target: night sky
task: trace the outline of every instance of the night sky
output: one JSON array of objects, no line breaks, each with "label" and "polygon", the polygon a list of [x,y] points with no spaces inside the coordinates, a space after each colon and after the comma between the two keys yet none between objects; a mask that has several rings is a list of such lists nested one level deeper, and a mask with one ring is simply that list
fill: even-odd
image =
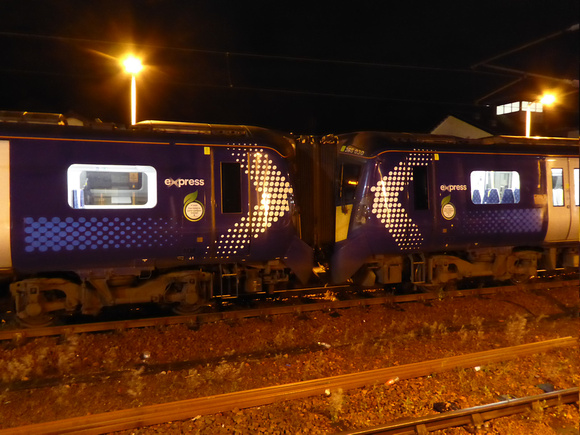
[{"label": "night sky", "polygon": [[0,2],[0,110],[39,111],[77,114],[120,124],[130,123],[129,98],[130,78],[123,72],[120,61],[129,51],[142,57],[146,68],[138,78],[138,118],[217,123],[249,124],[302,133],[322,134],[361,130],[430,131],[448,114],[466,115],[488,110],[499,104],[520,99],[534,99],[548,88],[561,96],[558,112],[570,118],[578,119],[578,30],[564,32],[579,21],[579,0],[425,1],[288,2],[284,1],[170,1],[166,0],[116,1],[21,0]]}]

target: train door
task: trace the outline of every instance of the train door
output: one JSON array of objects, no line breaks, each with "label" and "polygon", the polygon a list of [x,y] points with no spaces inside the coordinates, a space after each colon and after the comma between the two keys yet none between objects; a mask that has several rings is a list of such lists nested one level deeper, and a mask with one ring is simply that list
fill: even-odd
[{"label": "train door", "polygon": [[335,242],[343,241],[347,238],[355,198],[355,194],[358,186],[361,173],[361,164],[346,161],[341,163],[338,169],[339,173],[336,203],[335,208]]},{"label": "train door", "polygon": [[248,173],[248,151],[241,148],[213,147],[213,174],[215,190],[214,194],[215,208],[215,255],[225,261],[234,263],[242,257],[249,255],[252,228],[250,218],[250,208]]},{"label": "train door", "polygon": [[578,179],[578,161],[575,159],[561,158],[548,158],[546,162],[548,201],[548,216],[549,222],[545,241],[578,240],[578,235],[579,206]]},{"label": "train door", "polygon": [[[577,239],[580,237],[580,230],[579,226],[580,222],[580,212],[579,214],[580,206],[580,183],[579,179],[580,175],[579,161],[576,159],[574,164],[570,165],[571,176],[573,189],[572,202],[571,207],[572,211],[571,226],[568,238]],[[569,161],[574,162],[574,159]]]},{"label": "train door", "polygon": [[0,203],[2,206],[0,209],[0,269],[4,268],[8,269],[12,267],[11,254],[11,243],[10,232],[11,228],[10,211],[10,194],[9,190],[10,186],[9,141],[0,141]]},{"label": "train door", "polygon": [[579,191],[580,187],[579,180],[579,161],[576,159],[569,159],[569,171],[570,187],[571,191],[570,196],[571,222],[570,230],[567,238],[570,240],[578,240],[580,233],[579,223],[580,217],[579,211],[580,207],[580,195]]}]

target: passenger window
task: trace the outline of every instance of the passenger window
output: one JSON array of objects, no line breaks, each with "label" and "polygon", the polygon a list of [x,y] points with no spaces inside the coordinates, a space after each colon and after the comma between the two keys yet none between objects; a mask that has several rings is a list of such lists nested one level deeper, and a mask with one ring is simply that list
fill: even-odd
[{"label": "passenger window", "polygon": [[113,209],[136,208],[153,208],[157,202],[156,179],[156,170],[150,166],[72,164],[68,169],[67,174],[68,205],[75,209],[92,209],[96,208]]},{"label": "passenger window", "polygon": [[551,168],[552,184],[552,198],[553,206],[558,207],[563,207],[564,205],[563,175],[563,168]]},{"label": "passenger window", "polygon": [[240,163],[221,162],[221,187],[222,209],[222,213],[242,213],[241,182],[241,167]]},{"label": "passenger window", "polygon": [[472,171],[470,177],[471,200],[473,204],[516,204],[520,202],[520,177],[518,172],[514,171]]},{"label": "passenger window", "polygon": [[428,167],[424,166],[413,166],[413,182],[414,202],[414,206],[415,210],[429,210],[428,173]]},{"label": "passenger window", "polygon": [[580,193],[579,188],[580,190],[579,175],[579,169],[575,167],[574,172],[574,184],[575,200],[575,204],[576,206],[580,206]]}]

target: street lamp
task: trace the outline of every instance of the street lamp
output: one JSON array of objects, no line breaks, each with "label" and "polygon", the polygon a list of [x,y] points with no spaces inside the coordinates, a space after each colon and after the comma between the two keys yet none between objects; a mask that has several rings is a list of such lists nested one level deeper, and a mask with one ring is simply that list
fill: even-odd
[{"label": "street lamp", "polygon": [[141,60],[133,56],[128,56],[123,62],[123,64],[127,73],[131,74],[131,123],[132,125],[136,124],[136,76],[143,68]]},{"label": "street lamp", "polygon": [[556,99],[554,95],[550,94],[544,94],[541,99],[530,102],[527,102],[525,109],[526,113],[526,137],[530,137],[531,123],[531,113],[532,105],[539,103],[548,106],[554,103]]}]

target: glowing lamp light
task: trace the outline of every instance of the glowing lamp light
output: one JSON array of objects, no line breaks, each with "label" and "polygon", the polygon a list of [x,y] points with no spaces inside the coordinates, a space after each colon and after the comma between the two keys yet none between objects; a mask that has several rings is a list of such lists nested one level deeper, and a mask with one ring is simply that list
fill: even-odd
[{"label": "glowing lamp light", "polygon": [[127,73],[134,75],[138,74],[143,68],[143,66],[140,59],[137,58],[133,56],[128,56],[123,62],[123,64]]},{"label": "glowing lamp light", "polygon": [[531,108],[534,103],[539,102],[543,105],[547,106],[551,105],[556,102],[556,97],[552,94],[544,94],[540,99],[533,102],[528,102],[525,109],[526,113],[526,137],[530,137],[531,125]]},{"label": "glowing lamp light", "polygon": [[552,94],[544,94],[540,100],[540,102],[544,105],[548,105],[548,106],[552,104],[556,101],[556,97]]},{"label": "glowing lamp light", "polygon": [[127,73],[131,74],[131,123],[132,125],[136,124],[136,112],[137,108],[136,101],[136,76],[143,68],[141,60],[133,56],[128,56],[123,62],[123,64]]}]

